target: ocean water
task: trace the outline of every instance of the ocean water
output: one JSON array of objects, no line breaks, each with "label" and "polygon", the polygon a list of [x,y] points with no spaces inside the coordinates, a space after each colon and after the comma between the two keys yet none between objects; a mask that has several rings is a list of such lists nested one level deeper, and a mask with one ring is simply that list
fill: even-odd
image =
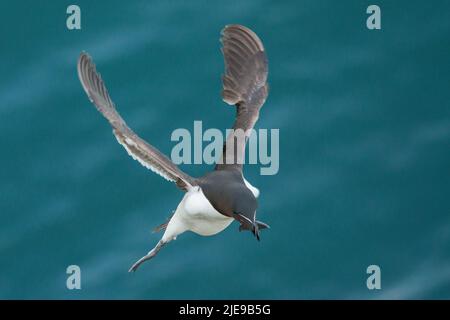
[{"label": "ocean water", "polygon": [[[83,299],[354,299],[450,299],[450,3],[446,1],[255,1],[75,1],[81,8],[81,30],[66,29],[66,9],[72,2],[1,2],[0,153],[0,299]],[[233,23],[248,25],[263,39],[269,59],[270,95],[261,112],[257,128],[280,129],[280,171],[274,176],[260,176],[260,165],[246,165],[245,177],[261,190],[258,217],[272,226],[257,243],[250,233],[239,233],[236,222],[215,237],[202,237],[186,232],[133,275],[126,272],[131,264],[155,245],[161,235],[150,231],[167,218],[183,196],[178,189],[132,160],[113,138],[110,127],[89,102],[76,76],[76,60],[83,49],[92,55],[122,116],[137,133],[168,155],[175,143],[169,137],[175,128],[192,129],[194,120],[202,120],[204,128],[230,128],[235,112],[220,100],[222,65],[219,36],[224,25]],[[381,30],[366,29],[366,7],[376,3],[381,9]],[[81,290],[66,289],[66,267],[77,264],[81,269]],[[381,290],[367,290],[367,266],[375,264],[381,268]],[[182,169],[195,177],[212,168],[207,165],[182,165]]]}]

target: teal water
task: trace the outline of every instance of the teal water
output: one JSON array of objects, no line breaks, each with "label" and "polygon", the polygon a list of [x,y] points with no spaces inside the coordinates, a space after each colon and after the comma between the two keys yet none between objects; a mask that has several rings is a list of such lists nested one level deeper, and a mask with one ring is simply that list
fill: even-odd
[{"label": "teal water", "polygon": [[[82,12],[82,30],[67,31],[65,24],[68,1],[0,3],[1,57],[0,98],[0,298],[114,299],[223,298],[349,299],[450,298],[450,3],[446,1],[376,1],[382,12],[382,30],[370,31],[366,27],[368,1],[145,1],[76,1]],[[204,128],[230,128],[235,113],[219,99],[223,64],[218,38],[224,24],[242,23],[257,31],[266,46],[270,65],[270,96],[261,113],[257,128],[280,128],[280,171],[275,176],[259,176],[259,165],[245,166],[246,178],[261,190],[259,217],[271,225],[259,244],[249,233],[239,233],[237,223],[216,236],[206,238],[190,233],[183,234],[135,274],[126,273],[132,262],[154,246],[161,235],[149,232],[164,221],[183,196],[177,188],[134,162],[116,142],[107,123],[87,100],[76,75],[76,60],[81,50],[91,53],[123,118],[142,136],[168,155],[174,145],[169,136],[175,128],[192,128],[194,120],[203,120]],[[381,267],[382,290],[369,291],[366,286],[366,268],[373,263]],[[81,266],[82,290],[66,289],[66,267],[72,264]],[[183,170],[196,176],[212,168],[206,165],[182,165]]]}]

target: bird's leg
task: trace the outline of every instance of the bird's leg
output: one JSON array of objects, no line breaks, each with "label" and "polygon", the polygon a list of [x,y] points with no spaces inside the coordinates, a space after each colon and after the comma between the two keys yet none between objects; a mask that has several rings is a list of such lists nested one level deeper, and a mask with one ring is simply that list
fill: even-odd
[{"label": "bird's leg", "polygon": [[166,243],[161,240],[160,240],[156,246],[150,251],[149,251],[147,255],[144,256],[134,263],[130,269],[129,268],[129,272],[133,272],[136,271],[139,266],[146,261],[154,257]]},{"label": "bird's leg", "polygon": [[165,231],[161,239],[153,249],[135,263],[133,265],[129,270],[130,273],[136,271],[139,266],[144,262],[154,257],[160,250],[163,246],[173,240],[175,240],[178,235],[188,230],[188,229],[184,223],[182,218],[180,218],[180,214],[177,215],[177,211],[171,217],[169,222],[165,228]]}]

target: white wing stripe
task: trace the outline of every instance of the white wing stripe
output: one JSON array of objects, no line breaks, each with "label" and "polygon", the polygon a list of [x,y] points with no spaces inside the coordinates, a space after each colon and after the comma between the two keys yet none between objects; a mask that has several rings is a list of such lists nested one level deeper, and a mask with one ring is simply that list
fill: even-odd
[{"label": "white wing stripe", "polygon": [[126,137],[125,140],[120,139],[120,137],[115,134],[114,134],[119,144],[121,144],[126,150],[129,155],[135,160],[148,169],[156,173],[165,179],[172,182],[175,182],[175,180],[166,175],[163,171],[161,171],[154,167],[149,163],[144,160],[130,150],[127,144],[136,147],[136,145],[133,140],[129,139],[131,138]]}]

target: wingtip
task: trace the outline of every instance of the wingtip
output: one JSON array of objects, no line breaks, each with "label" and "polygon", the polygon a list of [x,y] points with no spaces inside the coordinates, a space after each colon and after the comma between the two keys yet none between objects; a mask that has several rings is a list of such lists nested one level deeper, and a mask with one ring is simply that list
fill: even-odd
[{"label": "wingtip", "polygon": [[265,51],[264,45],[258,35],[250,28],[246,26],[239,24],[228,24],[224,26],[224,27],[221,31],[221,36],[220,40],[222,44],[223,43],[223,39],[226,35],[227,32],[231,32],[234,30],[233,29],[239,32],[240,31],[246,34],[254,41],[260,51]]},{"label": "wingtip", "polygon": [[90,55],[85,51],[84,50],[80,52],[78,59],[79,62],[84,59],[92,60]]},{"label": "wingtip", "polygon": [[[77,64],[78,72],[79,76],[81,77],[82,67],[83,68],[87,65],[93,65],[92,59],[90,55],[86,52],[85,51],[81,51],[79,56],[78,59]],[[80,80],[82,79],[80,78]]]}]

